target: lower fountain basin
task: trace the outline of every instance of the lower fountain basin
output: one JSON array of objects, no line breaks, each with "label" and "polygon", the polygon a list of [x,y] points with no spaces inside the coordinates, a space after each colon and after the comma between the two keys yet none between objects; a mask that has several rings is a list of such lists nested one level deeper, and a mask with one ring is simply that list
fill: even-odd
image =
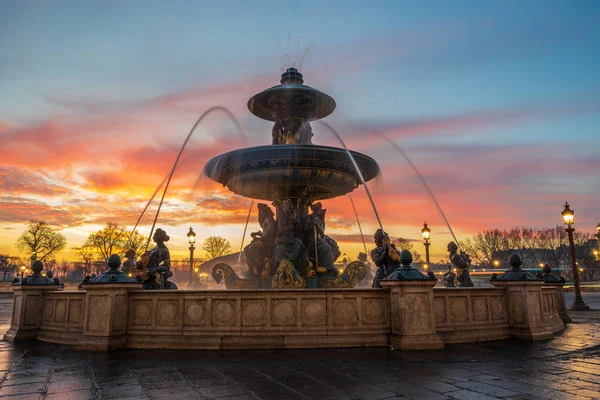
[{"label": "lower fountain basin", "polygon": [[[352,161],[344,149],[326,146],[308,145],[266,145],[230,151],[208,161],[204,168],[204,173],[210,178],[220,183],[236,194],[255,199],[272,200],[291,198],[306,198],[312,200],[330,199],[350,193],[362,183]],[[376,161],[370,157],[354,151],[350,151],[365,181],[369,181],[379,174],[379,167]]]}]

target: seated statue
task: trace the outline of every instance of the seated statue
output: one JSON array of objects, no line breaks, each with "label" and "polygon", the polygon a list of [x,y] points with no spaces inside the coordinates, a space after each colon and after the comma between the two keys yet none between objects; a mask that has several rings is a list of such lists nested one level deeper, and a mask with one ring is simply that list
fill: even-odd
[{"label": "seated statue", "polygon": [[133,274],[133,273],[135,269],[135,262],[136,254],[135,250],[131,249],[130,249],[126,252],[125,256],[126,260],[123,262],[122,267],[122,271],[126,273],[127,274]]},{"label": "seated statue", "polygon": [[400,252],[396,249],[395,245],[391,243],[388,234],[380,229],[378,229],[374,235],[374,241],[377,247],[371,251],[371,258],[377,268],[372,287],[375,288],[380,288],[380,281],[391,274],[393,272],[400,266]]},{"label": "seated statue", "polygon": [[[338,273],[334,266],[334,252],[330,244],[325,238],[324,230],[325,228],[325,219],[326,209],[322,209],[322,205],[319,201],[311,206],[312,213],[305,217],[303,226],[306,239],[306,245],[309,255],[312,259],[317,261],[316,266],[316,271],[322,273],[326,272],[333,273]],[[329,239],[334,242],[333,239]]]},{"label": "seated statue", "polygon": [[177,289],[177,285],[173,282],[168,280],[172,275],[170,268],[170,252],[164,243],[170,239],[164,230],[158,228],[153,235],[153,240],[157,245],[152,249],[148,251],[142,256],[142,260],[137,263],[137,269],[140,271],[137,277],[143,281],[142,288],[148,290]]},{"label": "seated statue", "polygon": [[261,276],[265,267],[265,259],[273,257],[273,245],[277,232],[277,223],[274,217],[274,213],[268,205],[263,203],[258,203],[258,221],[261,227],[262,231],[255,232],[251,233],[252,242],[244,248],[244,253],[249,270],[256,275]]},{"label": "seated statue", "polygon": [[445,287],[455,287],[455,281],[456,275],[453,271],[452,269],[452,265],[448,265],[448,272],[444,273],[443,278],[444,283]]},{"label": "seated statue", "polygon": [[458,254],[458,247],[455,242],[450,242],[447,247],[447,249],[449,252],[449,259],[452,265],[458,269],[459,273],[457,279],[459,283],[459,287],[475,287],[472,281],[468,270],[470,265],[470,260],[466,254]]},{"label": "seated statue", "polygon": [[312,144],[312,137],[313,135],[310,123],[303,118],[295,116],[293,117],[277,115],[272,130],[272,144],[276,145],[279,144]]},{"label": "seated statue", "polygon": [[302,274],[305,268],[301,268],[306,258],[305,251],[305,247],[298,236],[301,232],[302,226],[299,219],[291,199],[286,199],[282,205],[282,213],[277,224],[277,237],[275,241],[275,247],[273,255],[273,259],[277,268],[282,260],[286,259],[290,261]]}]

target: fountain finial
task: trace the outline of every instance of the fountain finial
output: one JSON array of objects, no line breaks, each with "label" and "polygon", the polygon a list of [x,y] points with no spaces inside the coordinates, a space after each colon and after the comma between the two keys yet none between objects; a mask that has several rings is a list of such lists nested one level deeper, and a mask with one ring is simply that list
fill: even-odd
[{"label": "fountain finial", "polygon": [[290,67],[282,74],[280,82],[282,85],[289,84],[296,84],[301,85],[304,83],[303,78],[303,76],[296,68]]}]

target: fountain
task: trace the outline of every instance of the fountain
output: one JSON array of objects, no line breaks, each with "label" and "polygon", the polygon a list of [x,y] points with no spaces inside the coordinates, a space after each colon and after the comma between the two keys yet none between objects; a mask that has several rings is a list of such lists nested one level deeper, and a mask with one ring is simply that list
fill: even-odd
[{"label": "fountain", "polygon": [[274,213],[266,203],[258,203],[258,218],[262,231],[252,233],[252,242],[244,248],[248,270],[239,278],[227,264],[220,264],[214,267],[213,276],[217,282],[224,281],[228,288],[354,287],[366,274],[366,265],[360,261],[352,262],[340,276],[333,263],[341,256],[336,241],[325,233],[325,211],[320,201],[346,195],[379,174],[379,166],[371,157],[346,149],[313,144],[311,122],[324,118],[335,110],[335,101],[328,95],[304,84],[303,75],[294,68],[289,68],[282,74],[280,83],[253,96],[248,102],[248,108],[257,117],[274,122],[271,145],[243,148],[219,155],[207,162],[203,171],[209,178],[220,183],[234,193],[253,199],[270,201],[275,209]]},{"label": "fountain", "polygon": [[[563,281],[555,281],[548,272],[539,280],[520,270],[521,260],[516,254],[511,259],[511,270],[491,280],[494,287],[474,288],[469,275],[470,260],[453,241],[448,246],[450,260],[458,273],[459,287],[454,287],[455,273],[451,270],[443,277],[447,287],[434,288],[436,279],[413,268],[411,252],[397,250],[390,241],[373,206],[380,228],[373,236],[376,247],[369,253],[377,269],[373,288],[357,287],[367,274],[367,249],[363,239],[365,253],[340,272],[333,265],[340,255],[336,241],[326,233],[326,210],[321,202],[348,194],[363,185],[373,205],[367,182],[379,174],[379,166],[371,157],[348,149],[337,132],[325,122],[320,122],[337,137],[343,148],[313,145],[311,123],[334,112],[335,102],[331,97],[304,84],[302,74],[290,67],[282,76],[280,84],[253,96],[248,103],[249,110],[260,118],[274,122],[271,144],[234,150],[209,160],[204,168],[205,175],[237,194],[252,199],[248,219],[256,202],[261,230],[250,234],[252,241],[243,248],[248,270],[239,277],[230,265],[218,263],[211,272],[216,283],[223,282],[227,290],[179,290],[170,279],[170,255],[165,243],[170,239],[164,230],[154,228],[171,179],[191,135],[206,115],[215,111],[229,112],[221,107],[213,107],[201,115],[188,135],[169,174],[157,188],[144,210],[164,186],[150,236],[158,244],[139,261],[141,281],[132,280],[120,271],[120,256],[109,257],[109,271],[80,285],[80,291],[63,291],[57,281],[41,277],[42,262],[33,263],[34,275],[13,284],[14,304],[11,326],[4,339],[11,341],[35,339],[48,342],[74,345],[76,349],[102,351],[121,349],[253,349],[391,346],[400,350],[426,350],[443,348],[446,343],[463,343],[512,338],[548,340],[570,320],[564,306]],[[404,157],[419,176],[451,231],[437,201],[412,162],[394,143],[388,140]],[[359,215],[349,195],[355,216]]]}]

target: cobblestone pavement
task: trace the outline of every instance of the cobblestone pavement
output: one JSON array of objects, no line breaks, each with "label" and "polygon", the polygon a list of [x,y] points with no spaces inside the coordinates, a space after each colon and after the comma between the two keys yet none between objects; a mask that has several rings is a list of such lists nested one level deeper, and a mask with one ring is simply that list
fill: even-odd
[{"label": "cobblestone pavement", "polygon": [[[108,354],[77,352],[69,347],[32,342],[15,345],[0,341],[0,397],[14,400],[29,399],[225,399],[229,400],[256,399],[380,399],[397,398],[420,399],[575,399],[600,398],[600,311],[586,313],[571,313],[574,322],[552,340],[537,342],[510,340],[473,344],[451,345],[440,351],[410,352],[393,351],[387,348],[267,351],[121,351]],[[8,329],[12,304],[10,299],[0,299],[0,333]],[[588,303],[594,305],[600,303],[600,293],[583,295]]]}]

